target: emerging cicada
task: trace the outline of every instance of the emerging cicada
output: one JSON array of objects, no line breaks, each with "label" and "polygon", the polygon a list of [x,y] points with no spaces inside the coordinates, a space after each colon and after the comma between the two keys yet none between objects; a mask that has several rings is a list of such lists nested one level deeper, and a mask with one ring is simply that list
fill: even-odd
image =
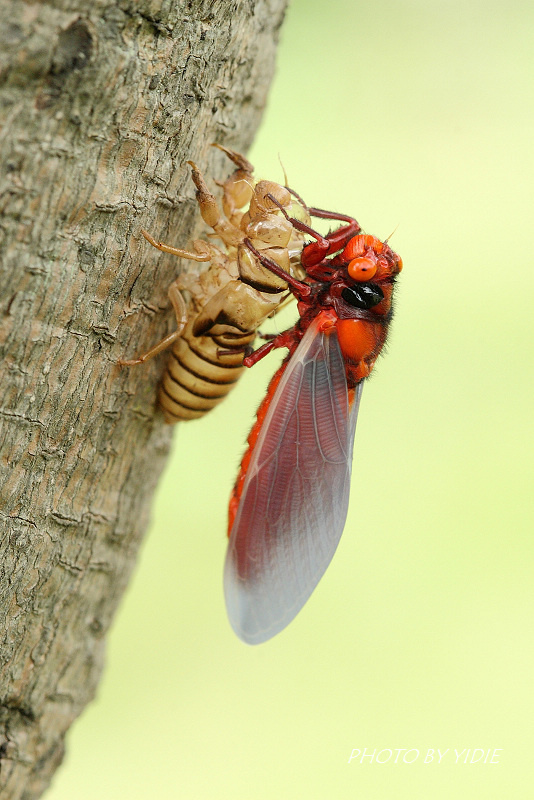
[{"label": "emerging cicada", "polygon": [[[144,230],[143,235],[157,249],[195,262],[210,262],[210,268],[200,274],[182,273],[171,285],[168,293],[176,315],[178,329],[137,359],[119,361],[124,365],[141,364],[172,345],[172,350],[159,391],[159,401],[168,423],[198,418],[210,410],[226,396],[244,370],[243,359],[255,338],[257,330],[266,318],[277,312],[289,295],[286,278],[279,276],[304,277],[305,273],[300,263],[305,234],[289,221],[289,217],[295,217],[306,226],[309,222],[308,210],[287,188],[270,181],[254,181],[252,164],[242,155],[217,145],[238,167],[223,185],[222,213],[197,166],[191,161],[193,181],[197,189],[196,197],[202,217],[223,244],[223,249],[210,242],[199,240],[193,241],[193,250],[182,250],[156,241]],[[280,266],[280,276],[260,263],[263,256]],[[191,298],[187,306],[182,293],[185,289]],[[246,245],[245,240],[253,243],[254,252]]]},{"label": "emerging cicada", "polygon": [[[162,244],[143,231],[148,241],[158,249],[191,260],[212,263],[201,275],[182,274],[168,289],[178,323],[177,330],[139,358],[122,364],[139,364],[172,345],[171,357],[158,395],[168,422],[201,417],[226,395],[245,367],[254,365],[274,348],[287,347],[289,354],[274,376],[257,414],[229,504],[229,542],[225,570],[225,596],[230,623],[240,638],[251,644],[262,643],[283,629],[303,607],[332,559],[344,527],[348,506],[354,435],[362,388],[385,342],[391,317],[394,282],[403,264],[387,243],[363,232],[353,217],[308,207],[293,191],[270,181],[254,182],[252,165],[241,155],[220,147],[238,167],[223,186],[223,214],[196,166],[190,161],[201,215],[225,248],[197,239],[191,252]],[[296,297],[300,317],[296,324],[251,352],[251,344],[262,321],[277,312],[290,294]],[[311,217],[336,220],[343,225],[323,237],[311,227]],[[188,308],[181,292],[186,289],[192,297]]]},{"label": "emerging cicada", "polygon": [[[245,244],[265,268],[286,281],[297,300],[300,319],[293,327],[275,337],[243,361],[250,367],[275,347],[288,347],[288,356],[273,377],[257,415],[230,502],[228,549],[225,570],[225,596],[230,623],[240,638],[250,644],[262,643],[283,629],[302,608],[330,563],[344,528],[348,505],[354,434],[363,384],[385,342],[391,317],[393,286],[403,263],[387,244],[373,236],[356,233],[350,223],[323,237],[295,218],[289,220],[295,228],[316,239],[302,249],[301,264],[306,274],[304,281],[290,277],[273,261],[259,252],[249,240]],[[309,208],[312,216],[340,219],[339,215]]]}]

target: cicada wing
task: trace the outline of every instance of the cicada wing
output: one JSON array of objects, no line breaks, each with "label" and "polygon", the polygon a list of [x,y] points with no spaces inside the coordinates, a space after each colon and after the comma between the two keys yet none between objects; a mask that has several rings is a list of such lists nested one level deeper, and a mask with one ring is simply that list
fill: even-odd
[{"label": "cicada wing", "polygon": [[305,604],[333,557],[345,524],[349,496],[353,443],[362,384],[358,385],[350,403],[343,358],[335,330],[325,334],[312,322],[291,359],[273,397],[250,462],[229,543],[225,567],[225,596],[230,623],[239,637],[250,645],[266,641],[285,627]]}]

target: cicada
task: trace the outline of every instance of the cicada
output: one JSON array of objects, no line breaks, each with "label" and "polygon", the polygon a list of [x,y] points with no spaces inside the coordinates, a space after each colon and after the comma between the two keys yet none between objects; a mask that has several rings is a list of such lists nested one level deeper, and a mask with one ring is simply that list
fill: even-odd
[{"label": "cicada", "polygon": [[303,280],[291,276],[247,239],[244,243],[265,269],[284,281],[297,300],[299,319],[294,326],[279,334],[244,359],[245,366],[251,366],[275,348],[287,347],[288,355],[272,379],[248,439],[248,445],[230,501],[228,550],[225,567],[225,596],[230,623],[241,640],[251,644],[264,642],[282,630],[303,607],[330,563],[343,531],[348,507],[354,435],[364,380],[368,377],[385,342],[392,313],[392,298],[395,281],[403,263],[387,242],[361,232],[350,217],[310,208],[310,216],[342,220],[347,223],[324,237],[296,218],[287,217],[294,227],[314,240],[302,248],[300,263],[305,275]]},{"label": "cicada", "polygon": [[[251,345],[261,324],[280,309],[289,296],[286,280],[261,264],[261,257],[277,264],[283,276],[305,277],[300,261],[306,234],[291,223],[289,218],[297,218],[306,228],[311,218],[301,200],[280,184],[265,180],[255,181],[251,163],[239,153],[217,145],[235,164],[236,169],[223,185],[222,210],[195,163],[189,161],[201,216],[212,230],[211,236],[220,240],[222,246],[201,239],[193,241],[193,250],[180,249],[157,241],[143,229],[142,234],[157,249],[190,261],[209,263],[208,268],[200,273],[182,272],[169,288],[168,294],[176,316],[177,329],[139,358],[119,361],[124,365],[141,364],[169,347],[171,352],[159,389],[159,401],[168,423],[201,417],[224,399],[244,371],[243,360]],[[254,251],[245,245],[245,240],[253,243]],[[191,298],[186,304],[184,292]]]}]

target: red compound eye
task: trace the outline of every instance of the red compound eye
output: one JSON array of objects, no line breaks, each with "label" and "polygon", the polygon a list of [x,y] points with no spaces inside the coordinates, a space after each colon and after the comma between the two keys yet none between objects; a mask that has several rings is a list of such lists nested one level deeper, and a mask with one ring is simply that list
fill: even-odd
[{"label": "red compound eye", "polygon": [[348,273],[351,278],[356,281],[367,281],[373,278],[377,271],[377,266],[375,262],[368,258],[362,257],[358,257],[351,261],[348,266]]}]

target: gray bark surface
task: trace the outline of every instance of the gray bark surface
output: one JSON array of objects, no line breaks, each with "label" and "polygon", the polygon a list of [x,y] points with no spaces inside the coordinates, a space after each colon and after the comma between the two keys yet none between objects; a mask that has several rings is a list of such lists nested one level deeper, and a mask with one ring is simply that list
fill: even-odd
[{"label": "gray bark surface", "polygon": [[259,122],[273,69],[276,40],[287,0],[90,0],[56,0],[47,4],[0,0],[0,478],[0,796],[5,800],[27,800],[40,796],[62,758],[65,731],[94,695],[103,662],[104,639],[131,572],[147,522],[152,492],[166,460],[171,434],[154,402],[165,356],[136,368],[118,368],[117,358],[136,356],[173,328],[173,318],[165,291],[177,272],[177,260],[154,251],[139,234],[144,227],[156,237],[183,248],[198,231],[198,215],[186,159],[195,160],[208,176],[227,176],[228,161],[208,144],[215,141],[245,151]]}]

